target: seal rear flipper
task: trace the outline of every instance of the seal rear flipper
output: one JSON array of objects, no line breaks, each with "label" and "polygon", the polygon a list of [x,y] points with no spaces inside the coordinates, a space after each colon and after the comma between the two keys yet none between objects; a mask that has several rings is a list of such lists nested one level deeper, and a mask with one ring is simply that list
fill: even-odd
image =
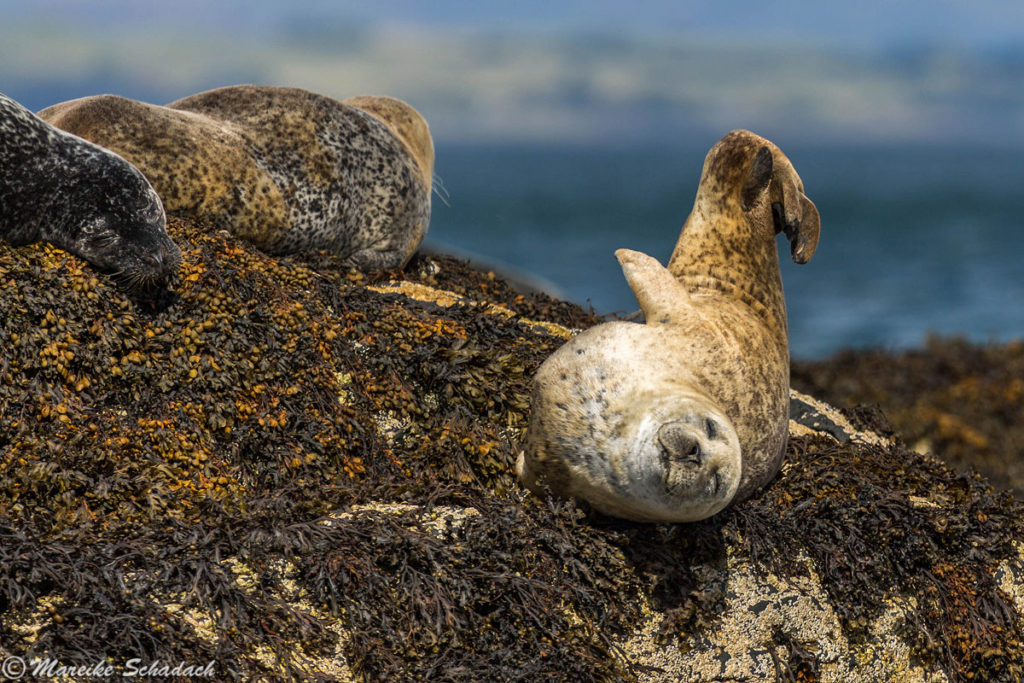
[{"label": "seal rear flipper", "polygon": [[807,263],[815,253],[820,233],[820,215],[814,203],[805,195],[802,182],[792,164],[777,147],[774,162],[775,171],[770,190],[771,194],[772,210],[776,233],[784,232],[791,245],[791,256],[794,262],[801,264]]},{"label": "seal rear flipper", "polygon": [[659,262],[651,256],[630,249],[619,249],[615,253],[627,282],[637,299],[646,319],[646,324],[668,323],[672,321],[681,303],[689,301],[689,294],[682,284]]},{"label": "seal rear flipper", "polygon": [[748,211],[754,207],[764,190],[768,187],[771,180],[774,166],[771,151],[767,146],[762,146],[759,150],[751,164],[746,180],[741,190],[741,202],[744,210]]}]

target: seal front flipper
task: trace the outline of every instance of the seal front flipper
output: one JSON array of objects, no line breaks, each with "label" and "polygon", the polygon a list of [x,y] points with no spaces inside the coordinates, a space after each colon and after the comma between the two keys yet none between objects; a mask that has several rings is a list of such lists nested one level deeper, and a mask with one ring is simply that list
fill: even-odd
[{"label": "seal front flipper", "polygon": [[684,286],[656,259],[644,253],[627,249],[618,249],[615,253],[628,284],[636,297],[645,317],[647,324],[664,324],[672,322],[680,308],[688,304],[690,296]]},{"label": "seal front flipper", "polygon": [[367,248],[356,252],[346,258],[342,262],[345,267],[363,272],[369,272],[404,266],[412,255],[411,251],[408,256],[399,253],[398,249],[384,251],[373,248]]}]

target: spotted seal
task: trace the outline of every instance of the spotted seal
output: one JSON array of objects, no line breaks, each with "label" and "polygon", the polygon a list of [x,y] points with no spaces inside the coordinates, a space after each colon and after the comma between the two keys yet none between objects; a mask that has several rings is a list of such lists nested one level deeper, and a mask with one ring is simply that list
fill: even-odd
[{"label": "spotted seal", "polygon": [[611,321],[586,330],[556,351],[540,367],[534,381],[531,417],[516,473],[529,489],[585,499],[601,512],[638,521],[690,521],[705,518],[750,495],[776,475],[788,436],[789,366],[787,322],[775,237],[781,231],[790,239],[793,261],[806,263],[817,248],[820,218],[792,164],[774,143],[747,131],[732,131],[708,152],[693,208],[683,228],[667,268],[641,252],[621,249],[615,253],[644,313],[646,323]]},{"label": "spotted seal", "polygon": [[0,237],[16,246],[43,240],[77,256],[132,290],[146,290],[165,283],[181,262],[181,253],[166,232],[166,218],[160,199],[140,171],[114,153],[55,128],[12,99],[0,93]]},{"label": "spotted seal", "polygon": [[215,89],[161,107],[107,94],[62,103],[41,111],[40,116],[57,126],[116,151],[137,165],[153,184],[170,213],[207,220],[275,255],[318,249],[330,250],[344,257],[346,266],[367,270],[401,267],[412,256],[428,230],[434,154],[429,128],[422,116],[406,103],[389,97],[358,96],[342,102],[302,89],[245,85]]}]

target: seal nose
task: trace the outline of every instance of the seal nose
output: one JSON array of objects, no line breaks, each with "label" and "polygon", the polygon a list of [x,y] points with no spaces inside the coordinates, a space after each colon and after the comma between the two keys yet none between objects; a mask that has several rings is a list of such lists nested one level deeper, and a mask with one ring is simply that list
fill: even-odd
[{"label": "seal nose", "polygon": [[689,462],[699,465],[704,463],[705,457],[698,441],[692,434],[691,430],[683,423],[675,422],[662,425],[657,432],[657,440],[669,458],[673,460]]},{"label": "seal nose", "polygon": [[140,259],[155,273],[166,274],[170,274],[176,271],[180,265],[181,259],[181,252],[175,243],[168,239],[162,240],[143,253]]},{"label": "seal nose", "polygon": [[176,243],[167,237],[159,251],[161,262],[166,268],[168,273],[176,272],[180,266],[182,261],[182,254],[180,249]]}]

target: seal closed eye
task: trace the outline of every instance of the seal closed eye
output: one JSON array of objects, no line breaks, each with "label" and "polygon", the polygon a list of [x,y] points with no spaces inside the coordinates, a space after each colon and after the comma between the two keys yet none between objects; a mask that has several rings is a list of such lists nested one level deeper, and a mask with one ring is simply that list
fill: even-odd
[{"label": "seal closed eye", "polygon": [[648,322],[610,322],[588,329],[560,348],[540,366],[534,380],[531,418],[516,468],[521,481],[534,492],[579,497],[603,513],[640,521],[695,521],[712,515],[767,483],[779,469],[788,434],[789,361],[785,306],[774,236],[781,231],[790,241],[793,260],[802,264],[810,259],[818,242],[819,217],[790,161],[772,142],[747,131],[732,131],[708,152],[693,208],[683,228],[667,268],[645,254],[620,248],[615,254]]}]

